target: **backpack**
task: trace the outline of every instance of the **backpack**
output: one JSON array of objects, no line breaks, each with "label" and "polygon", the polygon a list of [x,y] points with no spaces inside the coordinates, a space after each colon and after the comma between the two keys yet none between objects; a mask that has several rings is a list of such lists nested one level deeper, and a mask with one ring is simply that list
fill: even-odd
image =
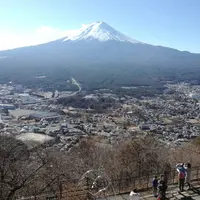
[{"label": "backpack", "polygon": [[179,174],[179,179],[184,179],[185,177],[185,173],[182,171],[180,171]]}]

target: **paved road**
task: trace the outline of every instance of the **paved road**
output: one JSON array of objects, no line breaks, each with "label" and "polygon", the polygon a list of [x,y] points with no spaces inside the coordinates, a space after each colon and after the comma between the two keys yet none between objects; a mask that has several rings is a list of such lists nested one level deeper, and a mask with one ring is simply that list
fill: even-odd
[{"label": "paved road", "polygon": [[60,99],[58,98],[70,97],[74,96],[79,93],[81,92],[82,88],[80,84],[76,81],[76,78],[75,80],[72,76],[71,78],[72,84],[77,86],[78,88],[78,90],[70,94],[65,95],[56,97],[49,99],[48,99],[41,100],[41,102],[45,103],[43,102],[48,102],[50,99],[50,101],[55,100],[53,101]]},{"label": "paved road", "polygon": [[[169,200],[200,200],[200,186],[195,186],[192,190],[181,192],[183,193],[179,193],[177,188],[176,188],[172,190],[167,193],[167,196]],[[116,198],[114,196],[110,197],[102,198],[97,200],[129,200],[129,194],[125,194],[123,195],[117,195]],[[155,197],[153,197],[150,193],[147,195],[142,195],[141,193],[141,200],[143,199],[146,200],[156,200]]]},{"label": "paved road", "polygon": [[74,93],[78,93],[81,92],[82,89],[80,84],[72,77],[71,76],[72,84],[73,84],[77,86],[78,87],[78,91]]}]

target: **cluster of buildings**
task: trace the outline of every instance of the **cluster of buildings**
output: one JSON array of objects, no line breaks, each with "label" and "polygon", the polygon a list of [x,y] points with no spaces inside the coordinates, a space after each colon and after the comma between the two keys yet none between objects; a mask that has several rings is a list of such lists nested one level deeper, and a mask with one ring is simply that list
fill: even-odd
[{"label": "cluster of buildings", "polygon": [[[195,86],[184,83],[169,85],[171,84],[166,85],[167,88],[163,95],[160,95],[152,98],[143,98],[142,100],[132,99],[125,102],[131,107],[129,112],[127,118],[137,125],[139,125],[140,129],[153,134],[159,138],[163,142],[169,145],[179,145],[184,142],[186,142],[193,138],[200,136],[200,98],[196,98],[200,93],[200,86]],[[189,95],[196,93],[195,97]]]},{"label": "cluster of buildings", "polygon": [[[111,107],[102,113],[97,113],[91,109],[74,108],[67,106],[63,106],[55,103],[51,94],[39,91],[34,91],[30,89],[24,89],[20,86],[6,85],[0,85],[0,135],[11,135],[25,142],[30,148],[38,144],[47,142],[51,144],[51,148],[63,151],[68,151],[78,144],[82,138],[92,136],[98,139],[98,141],[108,145],[116,144],[122,140],[128,140],[141,137],[147,134],[153,134],[159,141],[171,146],[176,146],[189,141],[193,138],[200,136],[200,106],[198,96],[200,93],[200,86],[194,86],[184,83],[179,84],[167,84],[164,94],[153,97],[141,97],[141,99],[137,99],[133,97],[124,95],[123,97],[116,94],[112,94],[109,90],[102,92],[95,91],[95,94],[87,94],[82,96],[83,99],[89,99],[94,98],[97,103],[102,94],[104,98],[112,98],[116,102],[115,107]],[[195,96],[190,95],[195,93]]]}]

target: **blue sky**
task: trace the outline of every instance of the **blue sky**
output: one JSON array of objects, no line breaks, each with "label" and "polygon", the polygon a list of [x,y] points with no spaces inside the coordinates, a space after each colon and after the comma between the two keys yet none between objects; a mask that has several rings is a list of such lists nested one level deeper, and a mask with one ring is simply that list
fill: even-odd
[{"label": "blue sky", "polygon": [[104,21],[116,29],[135,39],[152,44],[166,46],[176,48],[182,50],[187,50],[193,52],[200,52],[200,0],[55,0],[0,0],[0,49],[13,48],[19,46],[41,43],[61,37],[69,30],[79,29],[82,24],[87,24],[96,21]]}]

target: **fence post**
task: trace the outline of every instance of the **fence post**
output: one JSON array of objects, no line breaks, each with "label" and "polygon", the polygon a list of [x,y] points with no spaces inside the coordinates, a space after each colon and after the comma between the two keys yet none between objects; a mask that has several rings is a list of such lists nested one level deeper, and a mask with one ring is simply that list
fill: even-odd
[{"label": "fence post", "polygon": [[119,188],[118,189],[119,195],[121,192],[121,174],[119,180],[118,184]]},{"label": "fence post", "polygon": [[128,177],[126,174],[126,180],[125,178],[126,182],[126,187],[128,187],[128,180],[129,182]]},{"label": "fence post", "polygon": [[63,191],[62,182],[60,182],[59,187],[59,199],[61,200],[62,199],[62,195]]},{"label": "fence post", "polygon": [[150,180],[149,175],[148,173],[147,178],[147,183],[146,187],[148,188],[145,189],[148,189],[149,183],[149,178]]},{"label": "fence post", "polygon": [[175,184],[175,170],[173,170],[173,184]]},{"label": "fence post", "polygon": [[86,194],[88,200],[92,199],[91,198],[91,196],[89,192],[89,178],[87,176],[86,181],[86,186],[87,190],[86,188],[87,192],[87,196]]}]

